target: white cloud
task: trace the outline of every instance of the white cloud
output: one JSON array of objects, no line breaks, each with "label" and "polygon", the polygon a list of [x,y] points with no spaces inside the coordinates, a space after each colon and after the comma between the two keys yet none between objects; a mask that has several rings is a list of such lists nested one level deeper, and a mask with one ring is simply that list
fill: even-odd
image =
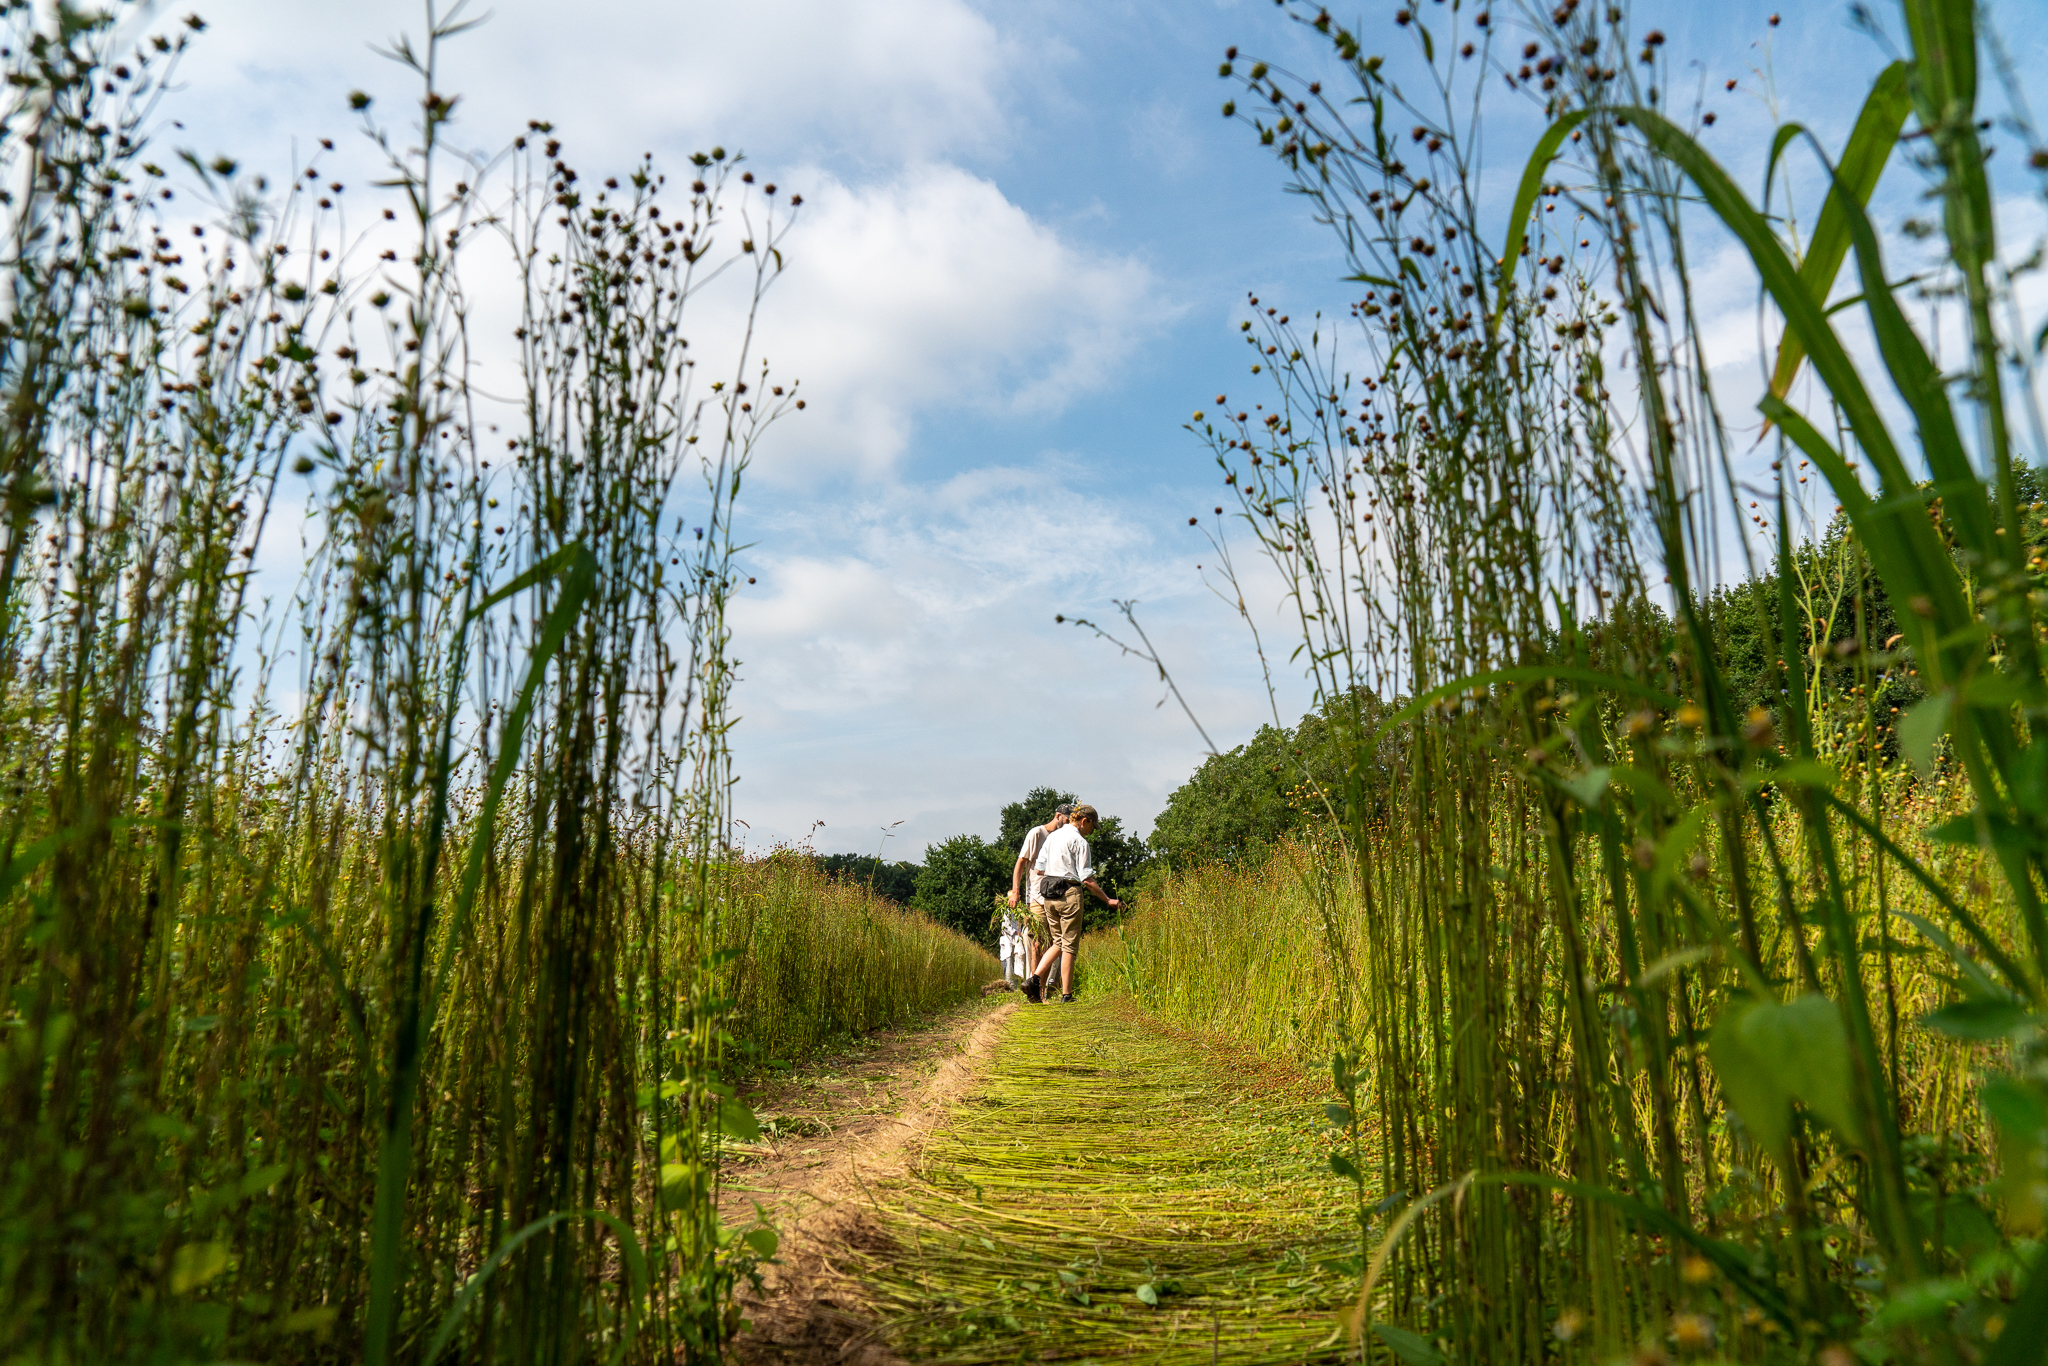
[{"label": "white cloud", "polygon": [[1099,254],[1077,246],[1006,198],[996,183],[950,165],[924,163],[878,183],[851,186],[820,170],[789,177],[806,187],[805,217],[788,240],[790,270],[770,298],[762,334],[780,373],[802,378],[812,406],[808,417],[778,434],[777,468],[801,475],[825,468],[870,476],[890,469],[909,443],[919,414],[949,409],[1032,414],[1058,411],[1075,394],[1112,382],[1135,346],[1172,314],[1149,267],[1137,259]]},{"label": "white cloud", "polygon": [[1189,125],[1187,105],[1183,101],[1155,98],[1137,111],[1132,121],[1132,144],[1147,163],[1166,176],[1179,176],[1198,163],[1205,145]]},{"label": "white cloud", "polygon": [[[743,680],[736,744],[743,782],[738,807],[759,840],[799,838],[814,820],[825,820],[820,849],[870,849],[880,826],[904,819],[890,856],[915,858],[925,843],[969,829],[992,835],[998,808],[1038,782],[1064,784],[1142,831],[1203,755],[1200,738],[1145,664],[1054,616],[1087,614],[1127,635],[1108,598],[1138,597],[1145,627],[1211,735],[1229,746],[1268,717],[1249,638],[1234,612],[1195,583],[1192,544],[1175,553],[1134,522],[1131,509],[1100,497],[1079,467],[1048,457],[1042,469],[986,468],[964,472],[927,489],[882,485],[830,509],[813,506],[769,521],[746,568],[761,584],[736,604],[733,621]],[[1247,591],[1277,604],[1279,584],[1259,565]],[[1300,685],[1286,678],[1280,708],[1290,722],[1305,705]]]},{"label": "white cloud", "polygon": [[[807,478],[826,471],[869,477],[894,467],[930,414],[948,411],[1034,415],[1058,412],[1070,396],[1115,381],[1129,353],[1170,315],[1152,271],[1139,259],[1087,250],[1010,199],[996,182],[944,159],[999,154],[1014,134],[1007,106],[1027,45],[961,0],[757,0],[740,6],[621,0],[581,20],[533,0],[497,0],[484,24],[449,41],[442,84],[465,97],[451,140],[483,151],[503,146],[532,117],[551,119],[570,159],[589,175],[621,170],[646,150],[673,174],[689,152],[716,144],[747,150],[758,173],[807,201],[758,335],[779,376],[803,379],[809,412],[779,432],[763,478]],[[351,6],[223,0],[189,58],[170,143],[232,153],[276,178],[321,135],[338,143],[322,165],[355,188],[343,204],[367,218],[364,181],[382,170],[345,110],[345,93],[359,86],[378,96],[373,112],[404,140],[416,82],[369,48],[409,32],[415,47],[425,20],[414,0],[378,0]],[[739,291],[725,288],[702,299],[690,331],[707,363],[726,352],[741,320]]]},{"label": "white cloud", "polygon": [[[742,5],[623,0],[564,7],[535,0],[471,3],[464,16],[489,19],[446,43],[443,86],[466,97],[458,131],[465,140],[496,146],[534,117],[554,120],[575,146],[605,158],[625,158],[666,145],[722,142],[776,159],[829,155],[870,163],[983,150],[1000,142],[1009,128],[1003,102],[1020,52],[964,0],[750,0]],[[347,6],[308,0],[222,0],[205,8],[211,24],[187,68],[192,94],[222,121],[307,137],[343,123],[343,96],[358,85],[388,101],[415,97],[415,79],[369,51],[405,34],[417,49],[426,23],[417,0],[363,0]]]}]

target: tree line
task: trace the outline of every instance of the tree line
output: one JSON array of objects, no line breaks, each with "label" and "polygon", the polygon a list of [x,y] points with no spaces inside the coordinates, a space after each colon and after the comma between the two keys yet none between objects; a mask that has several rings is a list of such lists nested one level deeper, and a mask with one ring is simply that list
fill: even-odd
[{"label": "tree line", "polygon": [[[1739,714],[1765,713],[1774,729],[1784,728],[1786,700],[1777,658],[1777,621],[1783,589],[1789,589],[1808,675],[1809,723],[1839,751],[1868,743],[1886,760],[1898,756],[1896,721],[1927,694],[1915,668],[1893,648],[1902,633],[1895,606],[1839,508],[1817,534],[1791,549],[1788,575],[1767,558],[1750,573],[1708,594],[1717,657]],[[1342,766],[1348,747],[1338,742],[1353,704],[1361,724],[1375,728],[1407,702],[1359,693],[1305,714],[1294,726],[1264,725],[1242,746],[1207,757],[1168,800],[1146,842],[1151,867],[1182,870],[1207,862],[1261,864],[1275,843],[1343,817]],[[2018,499],[2032,521],[2025,538],[2029,558],[2040,558],[2048,544],[2041,472],[2015,461],[2012,475]],[[1679,625],[1653,603],[1645,605],[1669,654],[1681,646]],[[1958,550],[1936,499],[1931,515],[1952,555]],[[1602,622],[1576,627],[1597,654]],[[1561,630],[1551,643],[1559,660],[1571,654]],[[1399,728],[1391,728],[1383,747],[1401,744]]]}]

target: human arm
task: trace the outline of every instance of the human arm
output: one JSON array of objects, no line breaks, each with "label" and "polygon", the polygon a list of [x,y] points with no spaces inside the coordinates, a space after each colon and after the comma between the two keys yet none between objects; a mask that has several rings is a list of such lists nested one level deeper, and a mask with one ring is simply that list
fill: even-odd
[{"label": "human arm", "polygon": [[1107,906],[1113,909],[1120,909],[1122,903],[1117,899],[1108,897],[1102,890],[1095,878],[1089,878],[1084,881],[1083,885]]},{"label": "human arm", "polygon": [[1013,908],[1018,904],[1020,897],[1020,887],[1027,868],[1032,861],[1029,855],[1019,855],[1013,867],[1012,885],[1007,897],[1007,904]]}]

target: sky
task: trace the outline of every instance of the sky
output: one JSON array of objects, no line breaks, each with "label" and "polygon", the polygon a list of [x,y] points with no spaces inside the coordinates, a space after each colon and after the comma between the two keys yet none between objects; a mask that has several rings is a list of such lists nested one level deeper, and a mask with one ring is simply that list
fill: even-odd
[{"label": "sky", "polygon": [[[806,198],[762,318],[761,345],[779,377],[800,377],[808,407],[771,432],[740,501],[748,593],[736,606],[738,812],[753,848],[784,842],[905,859],[962,830],[993,836],[1001,806],[1041,784],[1072,790],[1141,833],[1203,757],[1204,741],[1149,668],[1071,620],[1118,624],[1118,600],[1134,609],[1208,735],[1225,749],[1307,708],[1308,690],[1281,657],[1271,691],[1238,612],[1203,584],[1208,547],[1187,519],[1220,503],[1220,472],[1185,426],[1192,411],[1246,375],[1238,328],[1249,292],[1302,314],[1346,300],[1344,256],[1245,126],[1223,119],[1217,65],[1230,45],[1310,76],[1332,70],[1322,48],[1266,0],[619,0],[574,6],[499,0],[445,50],[443,88],[463,94],[456,135],[482,151],[502,146],[534,117],[551,121],[585,174],[626,169],[644,152],[671,169],[713,144],[743,152],[758,175]],[[367,167],[346,95],[360,88],[394,111],[411,95],[408,78],[375,48],[425,25],[412,0],[211,0],[166,134],[283,177],[321,136]],[[1673,60],[1720,114],[1711,146],[1736,166],[1760,164],[1776,109],[1837,147],[1887,51],[1832,0],[1776,0],[1788,16],[1773,30],[1766,3],[1636,4],[1636,29],[1663,28]],[[1701,260],[1714,289],[1709,333],[1738,386],[1756,381],[1757,300],[1731,252],[1708,238]],[[1506,103],[1488,131],[1488,186],[1504,208],[1541,119]],[[1412,80],[1415,61],[1391,0],[1340,16]],[[2040,0],[1996,6],[2022,70],[2042,69]],[[1262,621],[1278,616],[1279,584],[1258,578],[1246,605]],[[1879,197],[1889,223],[1911,211],[1911,180]],[[733,305],[712,300],[703,326],[730,327]]]}]

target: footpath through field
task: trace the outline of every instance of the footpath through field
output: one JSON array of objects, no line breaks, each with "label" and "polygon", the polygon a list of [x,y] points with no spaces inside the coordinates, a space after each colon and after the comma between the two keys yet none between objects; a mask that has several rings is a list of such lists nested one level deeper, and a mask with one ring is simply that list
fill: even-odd
[{"label": "footpath through field", "polygon": [[1356,1241],[1344,1184],[1330,1174],[1320,1104],[1298,1075],[1248,1062],[1168,1034],[1122,1001],[1096,999],[1004,1011],[986,1053],[935,1117],[930,1135],[899,1171],[862,1191],[873,1225],[832,1260],[872,1333],[868,1344],[902,1360],[958,1363],[1115,1361],[1283,1363],[1341,1359],[1333,1318],[1355,1280]]}]

